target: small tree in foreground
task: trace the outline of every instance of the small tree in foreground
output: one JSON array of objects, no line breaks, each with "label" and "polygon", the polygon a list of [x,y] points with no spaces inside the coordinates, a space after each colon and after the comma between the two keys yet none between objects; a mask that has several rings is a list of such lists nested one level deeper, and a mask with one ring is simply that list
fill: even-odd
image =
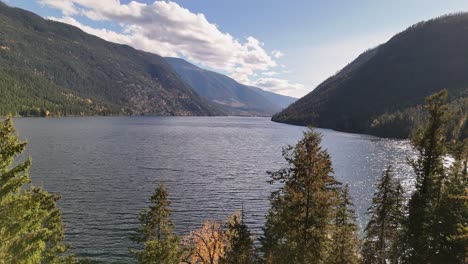
[{"label": "small tree in foreground", "polygon": [[400,183],[394,180],[392,174],[390,165],[383,174],[377,185],[377,190],[372,200],[372,204],[368,211],[370,219],[365,229],[365,235],[362,254],[364,264],[375,264],[398,263],[398,241],[401,234],[402,222],[404,219],[404,203],[403,190]]},{"label": "small tree in foreground", "polygon": [[349,187],[347,184],[341,191],[339,199],[339,203],[333,223],[332,234],[332,243],[331,245],[327,263],[332,264],[356,264],[360,263],[360,256],[359,252],[360,246],[360,241],[358,232],[359,228],[356,222],[355,210],[349,192]]},{"label": "small tree in foreground", "polygon": [[226,245],[221,263],[226,264],[250,264],[256,262],[256,256],[253,241],[251,237],[251,234],[247,226],[244,222],[244,218],[243,211],[241,212],[238,211],[232,215],[227,224],[226,235]]},{"label": "small tree in foreground", "polygon": [[285,149],[283,155],[290,166],[271,173],[271,183],[277,183],[281,184],[278,191],[274,191],[270,197],[271,207],[268,213],[264,229],[264,235],[260,240],[262,246],[263,258],[266,263],[326,263],[332,240],[330,236],[333,221],[335,214],[335,209],[338,204],[339,184],[333,176],[333,171],[329,154],[320,146],[321,140],[321,134],[313,130],[304,133],[304,137],[295,146]]},{"label": "small tree in foreground", "polygon": [[0,263],[74,263],[78,261],[70,256],[63,256],[69,247],[62,243],[64,235],[61,213],[57,206],[58,195],[51,194],[38,187],[26,184],[31,182],[29,171],[32,160],[18,161],[17,157],[25,150],[26,143],[19,140],[11,119],[7,119],[0,123],[0,246]]},{"label": "small tree in foreground", "polygon": [[141,246],[142,249],[131,249],[130,251],[139,263],[150,264],[170,264],[179,263],[181,259],[181,255],[179,247],[179,238],[173,233],[174,229],[174,225],[171,219],[171,213],[169,207],[168,195],[164,185],[159,185],[150,199],[151,203],[150,208],[140,213],[139,218],[141,225],[134,236],[132,238],[133,242]]},{"label": "small tree in foreground", "polygon": [[226,236],[221,224],[216,221],[206,221],[200,229],[191,232],[189,235],[184,238],[183,245],[185,246],[185,250],[183,258],[183,263],[196,264],[219,264],[225,254],[226,242]]}]

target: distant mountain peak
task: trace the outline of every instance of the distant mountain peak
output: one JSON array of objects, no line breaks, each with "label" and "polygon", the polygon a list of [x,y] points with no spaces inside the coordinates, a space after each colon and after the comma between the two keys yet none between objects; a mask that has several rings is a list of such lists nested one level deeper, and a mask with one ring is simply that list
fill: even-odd
[{"label": "distant mountain peak", "polygon": [[166,60],[187,83],[201,96],[216,104],[229,113],[233,115],[251,115],[270,116],[279,111],[297,99],[285,96],[262,90],[262,89],[241,84],[229,77],[218,73],[201,68],[182,59],[178,58],[167,57]]}]

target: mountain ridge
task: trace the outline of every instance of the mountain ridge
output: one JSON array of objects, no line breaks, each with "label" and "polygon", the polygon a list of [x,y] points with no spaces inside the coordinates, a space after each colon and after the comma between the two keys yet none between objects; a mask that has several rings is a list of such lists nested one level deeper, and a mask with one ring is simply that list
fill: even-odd
[{"label": "mountain ridge", "polygon": [[0,91],[3,95],[0,99],[0,115],[102,115],[117,114],[186,115],[220,115],[225,114],[211,103],[198,96],[178,75],[166,61],[158,55],[137,50],[129,46],[108,42],[96,36],[88,34],[76,27],[66,24],[45,19],[31,12],[18,8],[10,7],[0,1]]},{"label": "mountain ridge", "polygon": [[404,128],[405,132],[387,133],[374,124],[385,115],[391,115],[422,104],[426,96],[443,89],[448,89],[451,101],[455,100],[466,94],[468,86],[468,61],[464,59],[468,57],[468,19],[468,13],[457,13],[418,23],[397,34],[385,43],[363,53],[335,75],[327,79],[311,92],[288,107],[281,112],[273,116],[272,121],[298,125],[310,125],[347,132],[372,134],[380,136],[399,137],[407,137],[411,129]]},{"label": "mountain ridge", "polygon": [[238,115],[251,115],[270,116],[296,100],[294,98],[285,96],[262,90],[262,89],[241,84],[229,77],[222,74],[201,68],[187,61],[180,58],[166,57],[166,61],[170,64],[180,76],[184,80],[201,96],[223,108],[231,114]]}]

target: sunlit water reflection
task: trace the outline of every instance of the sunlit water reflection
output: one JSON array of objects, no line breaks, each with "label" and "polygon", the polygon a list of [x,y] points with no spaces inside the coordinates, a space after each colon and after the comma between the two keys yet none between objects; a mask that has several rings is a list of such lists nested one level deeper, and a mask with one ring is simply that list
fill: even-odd
[{"label": "sunlit water reflection", "polygon": [[[147,201],[158,182],[163,182],[167,185],[172,203],[173,217],[179,233],[185,234],[197,227],[206,219],[224,219],[244,204],[248,226],[259,236],[269,206],[268,197],[273,187],[266,183],[268,179],[267,170],[275,170],[285,165],[281,153],[282,147],[296,142],[300,139],[305,128],[270,122],[267,118],[218,117],[87,117],[83,118],[35,119],[24,118],[15,120],[21,137],[29,140],[28,152],[33,158],[32,176],[34,184],[42,184],[47,190],[63,195],[60,204],[66,226],[66,241],[72,243],[72,251],[78,255],[102,261],[124,263],[132,262],[128,254],[128,248],[131,244],[129,237],[138,224],[137,213],[147,206]],[[323,134],[323,145],[331,155],[337,179],[345,183],[349,183],[359,217],[360,225],[364,224],[366,208],[370,205],[375,183],[387,165],[393,165],[395,174],[409,184],[412,173],[405,160],[412,152],[407,142],[319,129]]]}]

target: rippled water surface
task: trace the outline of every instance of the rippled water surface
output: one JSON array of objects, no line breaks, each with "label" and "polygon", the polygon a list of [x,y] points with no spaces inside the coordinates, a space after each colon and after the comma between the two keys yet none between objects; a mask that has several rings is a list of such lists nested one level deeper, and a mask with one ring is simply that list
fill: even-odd
[{"label": "rippled water surface", "polygon": [[[49,191],[62,194],[60,204],[66,226],[66,241],[72,243],[72,251],[78,255],[110,263],[132,263],[127,250],[131,243],[129,237],[138,224],[137,213],[147,206],[147,201],[158,182],[164,182],[168,188],[173,211],[173,218],[177,226],[177,232],[184,234],[197,227],[206,219],[224,219],[244,204],[248,224],[255,234],[260,234],[268,205],[268,196],[273,187],[267,184],[268,177],[265,171],[278,169],[285,164],[281,156],[281,148],[300,139],[305,128],[270,122],[267,118],[213,117],[89,117],[85,118],[36,119],[23,118],[15,120],[20,136],[29,141],[28,154],[32,156],[33,164],[31,175],[35,184],[41,184]],[[407,142],[337,132],[329,130],[320,130],[323,134],[323,145],[331,155],[337,179],[345,183],[349,183],[361,224],[374,191],[373,185],[385,167],[392,164],[399,177],[406,179],[412,178],[411,170],[405,163],[405,157],[411,154]]]}]

